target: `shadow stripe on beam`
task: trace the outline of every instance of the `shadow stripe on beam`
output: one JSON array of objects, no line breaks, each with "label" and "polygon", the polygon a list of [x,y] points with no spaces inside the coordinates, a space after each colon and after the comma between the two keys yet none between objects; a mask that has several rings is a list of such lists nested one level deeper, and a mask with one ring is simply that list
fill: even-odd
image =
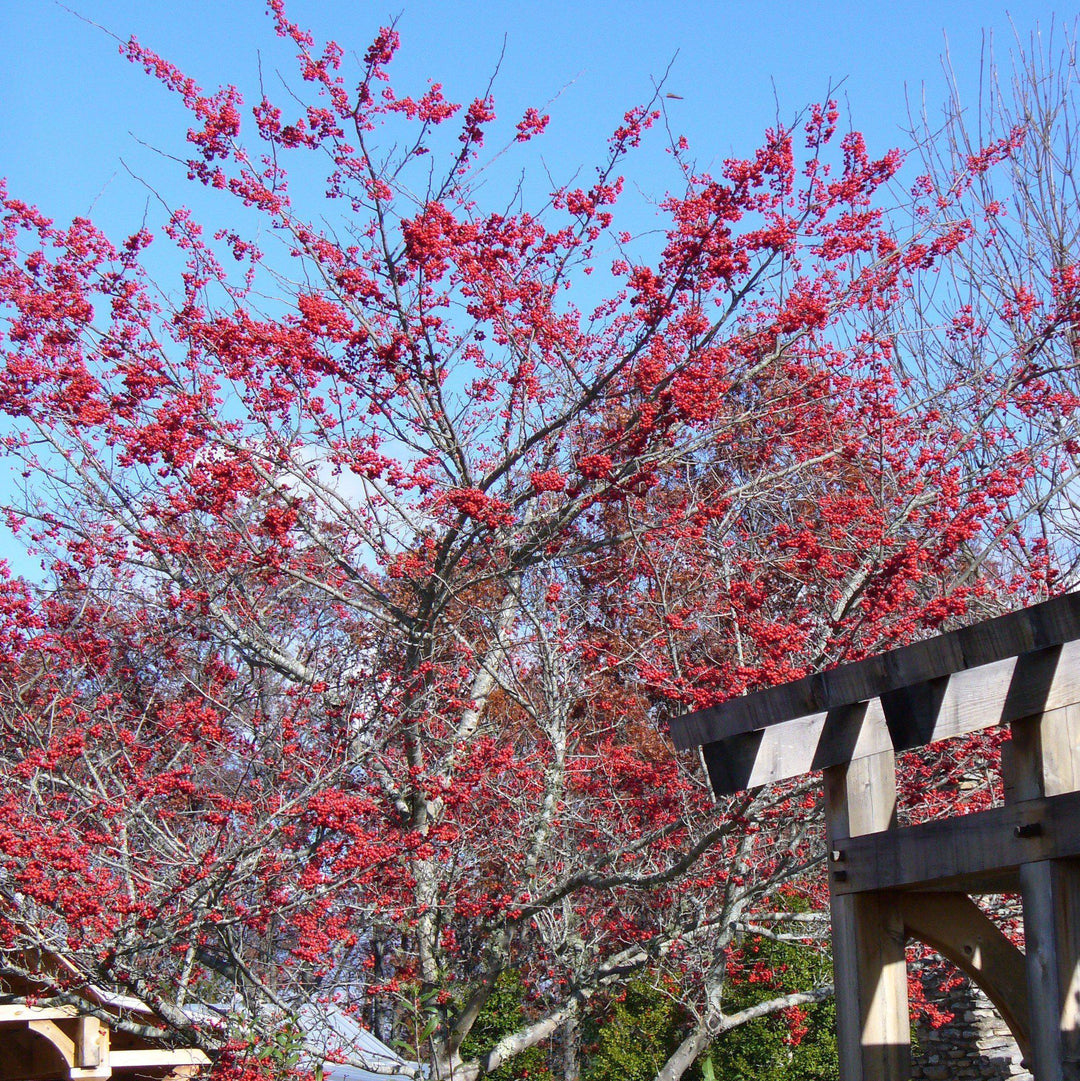
[{"label": "shadow stripe on beam", "polygon": [[685,750],[811,715],[820,714],[870,700],[918,684],[1080,639],[1080,593],[1071,593],[1013,613],[765,690],[675,718],[669,727],[677,749]]},{"label": "shadow stripe on beam", "polygon": [[704,744],[703,752],[716,797],[798,776],[890,749],[903,750],[991,727],[1080,702],[1080,645],[1078,641],[1005,659],[907,687],[867,701],[801,717]]}]

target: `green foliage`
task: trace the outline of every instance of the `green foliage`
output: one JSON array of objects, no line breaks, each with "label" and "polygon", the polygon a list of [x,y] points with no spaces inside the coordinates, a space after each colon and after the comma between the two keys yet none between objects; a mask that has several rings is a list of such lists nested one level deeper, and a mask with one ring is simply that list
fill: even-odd
[{"label": "green foliage", "polygon": [[630,982],[602,1020],[591,1019],[585,1027],[585,1043],[588,1050],[588,1058],[583,1074],[585,1081],[652,1081],[657,1071],[679,1044],[686,1014],[674,997],[644,976]]},{"label": "green foliage", "polygon": [[[727,1081],[834,1081],[838,1076],[835,1005],[832,1000],[775,1014],[733,1029],[714,1043],[702,1068],[705,1081],[709,1081],[708,1072]],[[797,944],[758,938],[741,943],[741,972],[727,984],[723,1007],[728,1014],[791,991],[806,990],[831,980],[831,961],[828,955]]]},{"label": "green foliage", "polygon": [[[686,1081],[835,1081],[838,1074],[834,1003],[830,1001],[776,1014],[739,1026],[720,1037],[701,1060],[685,1075]],[[586,1027],[585,1081],[650,1081],[687,1033],[688,1017],[679,1004],[677,988],[667,990],[642,977],[628,984],[621,999],[601,1018],[591,1020]],[[750,938],[742,943],[724,997],[725,1012],[729,1014],[788,992],[812,988],[832,979],[830,956],[795,943]]]},{"label": "green foliage", "polygon": [[269,1033],[261,1032],[255,1033],[234,1021],[232,1034],[237,1045],[250,1047],[250,1056],[258,1063],[258,1076],[267,1080],[308,1078],[312,1081],[323,1081],[325,1067],[319,1063],[313,1063],[307,1048],[303,1029],[295,1019],[290,1018],[283,1020],[275,1032]]},{"label": "green foliage", "polygon": [[[524,1006],[525,994],[524,980],[518,971],[508,970],[500,974],[494,988],[462,1046],[462,1057],[467,1060],[484,1055],[501,1038],[520,1029],[528,1020]],[[552,1073],[548,1066],[546,1051],[541,1047],[532,1047],[486,1076],[498,1081],[554,1081]]]},{"label": "green foliage", "polygon": [[[834,1003],[830,1001],[776,1014],[738,1027],[723,1035],[685,1076],[685,1081],[836,1081],[838,1075]],[[651,1081],[687,1033],[690,1018],[681,1004],[678,987],[643,975],[629,982],[607,1002],[607,1007],[582,1022],[582,1081]],[[788,992],[809,989],[832,979],[829,955],[799,944],[751,937],[740,944],[724,995],[724,1010],[729,1014]],[[486,1053],[499,1038],[520,1028],[527,1020],[525,982],[518,971],[503,972],[462,1049],[466,1060]],[[554,1081],[547,1048],[534,1047],[489,1075],[497,1081]]]}]

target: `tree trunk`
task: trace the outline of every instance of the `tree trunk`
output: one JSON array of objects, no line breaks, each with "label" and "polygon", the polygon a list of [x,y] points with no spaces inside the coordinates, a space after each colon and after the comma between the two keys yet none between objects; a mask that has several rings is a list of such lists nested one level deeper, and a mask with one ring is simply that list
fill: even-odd
[{"label": "tree trunk", "polygon": [[580,1062],[579,1058],[580,1038],[578,1019],[576,1015],[568,1019],[563,1028],[562,1048],[563,1074],[564,1081],[580,1081]]}]

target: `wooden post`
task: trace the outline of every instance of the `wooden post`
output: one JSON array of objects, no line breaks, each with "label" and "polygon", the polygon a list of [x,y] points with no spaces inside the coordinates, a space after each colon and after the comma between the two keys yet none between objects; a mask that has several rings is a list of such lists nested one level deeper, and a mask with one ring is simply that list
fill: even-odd
[{"label": "wooden post", "polygon": [[[832,895],[831,910],[841,1081],[907,1081],[910,1075],[910,1037],[903,921],[897,905],[886,891],[848,895]],[[846,838],[887,829],[896,824],[895,756],[891,749],[824,770],[826,823],[829,847],[832,851],[831,874],[843,874],[843,845]]]},{"label": "wooden post", "polygon": [[[1032,1068],[1036,1081],[1080,1081],[1080,861],[1059,859],[1022,864],[1020,877],[1024,914],[1025,948],[1031,1016]],[[1069,706],[1013,723],[1013,738],[1006,757],[1006,798],[1016,800],[1055,795],[1080,789],[1080,707]]]},{"label": "wooden post", "polygon": [[71,1081],[106,1081],[114,1075],[109,1061],[110,1055],[110,1030],[107,1024],[103,1024],[97,1018],[89,1016],[81,1016],[76,1027],[76,1059],[77,1067],[70,1071]]},{"label": "wooden post", "polygon": [[79,1017],[76,1024],[75,1051],[75,1066],[82,1068],[96,1067],[102,1064],[101,1027],[99,1018],[87,1015]]}]

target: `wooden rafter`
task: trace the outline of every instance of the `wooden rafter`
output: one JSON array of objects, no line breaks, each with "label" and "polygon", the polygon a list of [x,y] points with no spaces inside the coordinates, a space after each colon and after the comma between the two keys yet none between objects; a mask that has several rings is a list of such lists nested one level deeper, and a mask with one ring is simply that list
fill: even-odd
[{"label": "wooden rafter", "polygon": [[677,748],[684,749],[762,729],[797,718],[826,713],[864,702],[901,689],[1080,639],[1080,593],[1068,594],[1013,613],[755,693],[674,719],[671,730]]},{"label": "wooden rafter", "polygon": [[[159,1078],[163,1068],[171,1068],[170,1077],[194,1077],[211,1061],[201,1050],[190,1048],[132,1047],[112,1048],[110,1028],[94,1016],[81,1014],[73,1006],[39,1007],[20,1002],[0,1004],[0,1078],[33,1077],[61,1077],[66,1081],[114,1081],[141,1076],[140,1070],[153,1070]],[[19,1033],[33,1034],[29,1044]],[[62,1073],[57,1074],[58,1064],[63,1062]],[[13,1055],[20,1057],[20,1062],[11,1061]]]},{"label": "wooden rafter", "polygon": [[[1032,608],[876,657],[677,718],[672,724],[673,740],[681,750],[701,744],[714,792],[721,796],[890,750],[901,751],[1080,702],[1080,594],[1071,594]],[[1018,643],[1031,648],[1012,656],[999,654]],[[807,704],[827,707],[805,711]]]}]

